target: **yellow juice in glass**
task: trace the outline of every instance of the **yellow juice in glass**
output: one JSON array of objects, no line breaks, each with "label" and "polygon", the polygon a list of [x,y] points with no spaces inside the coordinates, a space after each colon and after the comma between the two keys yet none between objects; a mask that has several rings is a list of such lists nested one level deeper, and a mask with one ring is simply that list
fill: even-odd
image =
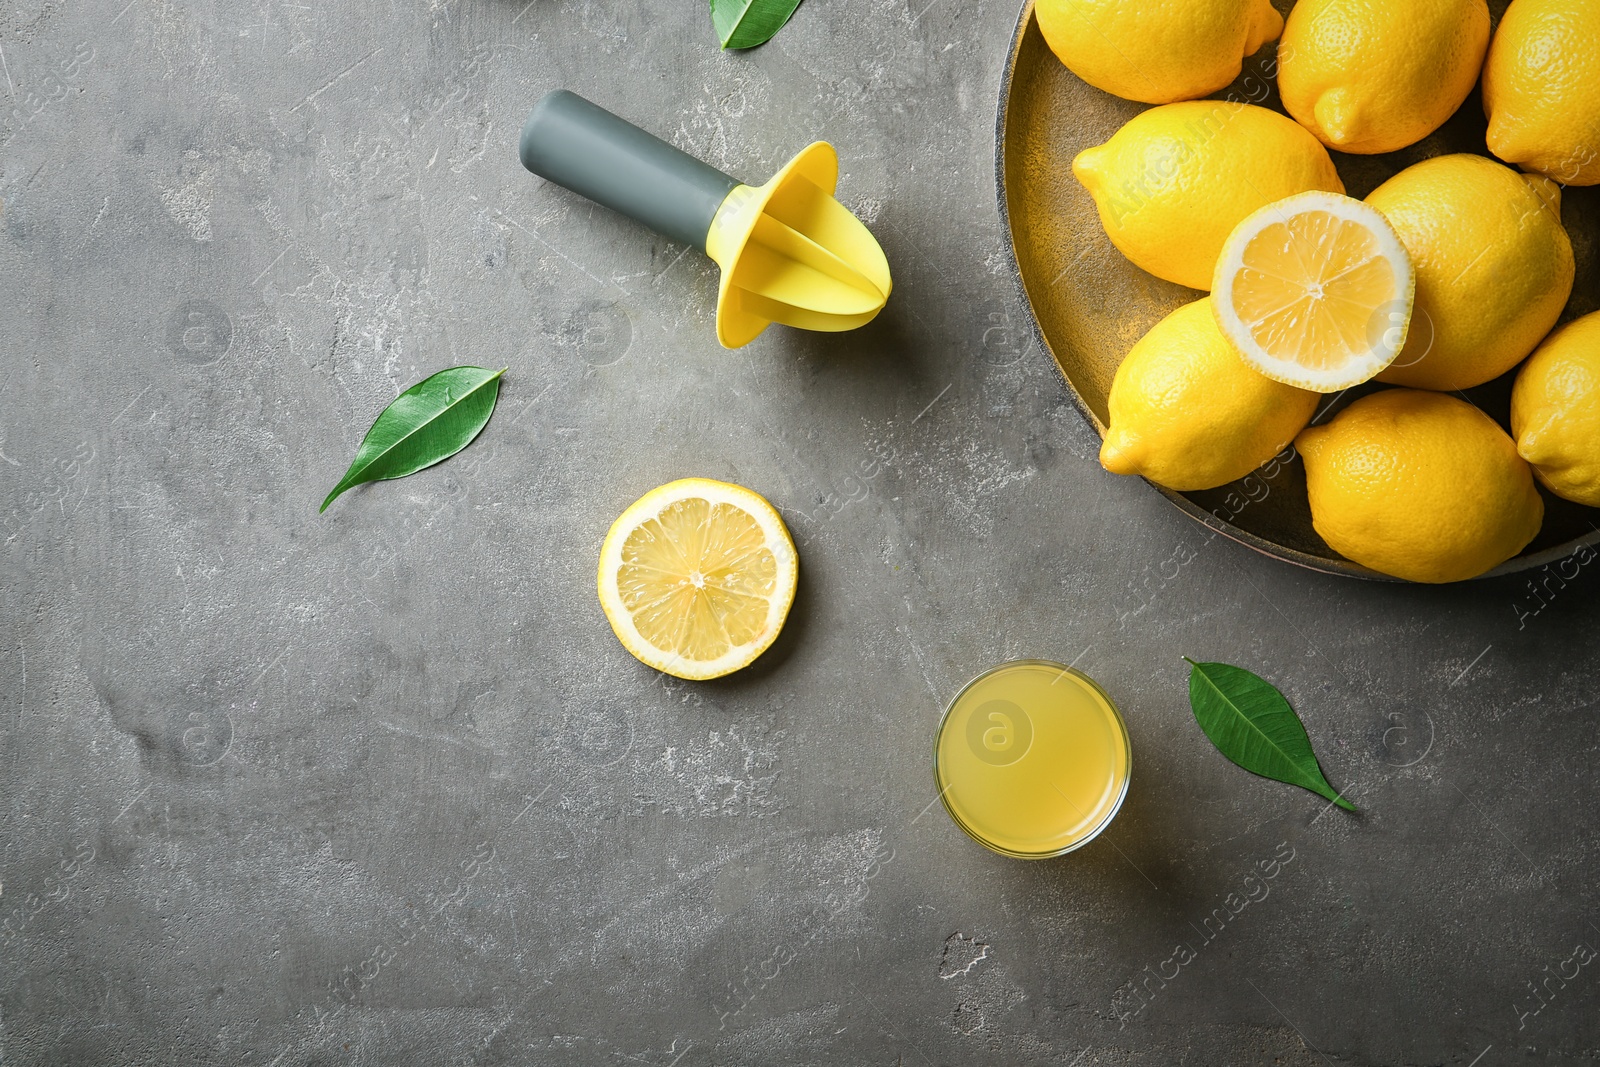
[{"label": "yellow juice in glass", "polygon": [[1113,702],[1089,677],[1069,667],[1047,661],[1023,660],[997,666],[967,683],[947,708],[935,740],[935,783],[949,815],[965,832],[997,853],[1020,858],[1044,858],[1061,855],[1087,843],[1112,820],[1127,793],[1132,759],[1126,727]]}]

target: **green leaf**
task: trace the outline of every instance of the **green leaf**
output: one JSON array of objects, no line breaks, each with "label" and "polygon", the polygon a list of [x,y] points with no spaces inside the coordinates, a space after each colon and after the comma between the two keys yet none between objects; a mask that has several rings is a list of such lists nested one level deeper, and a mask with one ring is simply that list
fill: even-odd
[{"label": "green leaf", "polygon": [[723,48],[746,49],[763,44],[773,36],[785,25],[799,5],[800,0],[709,0],[713,24]]},{"label": "green leaf", "polygon": [[1244,669],[1221,663],[1197,663],[1184,657],[1192,666],[1189,684],[1191,706],[1202,730],[1222,754],[1238,765],[1258,775],[1309,789],[1349,811],[1358,810],[1329,785],[1321,770],[1303,724],[1281,693],[1265,680]]},{"label": "green leaf", "polygon": [[471,366],[443,369],[403,392],[380,414],[363,439],[349,469],[320,506],[322,512],[345,491],[359,484],[403,477],[440,462],[465,448],[484,429],[495,407],[503,368],[497,372]]}]

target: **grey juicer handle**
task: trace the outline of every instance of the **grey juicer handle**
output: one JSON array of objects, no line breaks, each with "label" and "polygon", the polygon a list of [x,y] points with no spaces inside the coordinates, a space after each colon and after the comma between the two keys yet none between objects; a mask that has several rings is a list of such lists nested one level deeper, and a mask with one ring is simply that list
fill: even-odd
[{"label": "grey juicer handle", "polygon": [[566,89],[554,90],[539,100],[522,126],[519,147],[521,162],[531,172],[644,224],[662,235],[705,250],[707,234],[718,208],[739,182]]}]

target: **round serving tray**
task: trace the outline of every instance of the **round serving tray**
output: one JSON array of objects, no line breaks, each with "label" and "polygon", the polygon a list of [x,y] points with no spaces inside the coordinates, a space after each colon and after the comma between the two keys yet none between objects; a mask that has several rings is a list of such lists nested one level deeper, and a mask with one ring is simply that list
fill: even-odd
[{"label": "round serving tray", "polygon": [[[1071,160],[1081,150],[1101,143],[1146,106],[1095,89],[1074,76],[1045,45],[1029,0],[1022,9],[1001,80],[996,131],[997,197],[1016,276],[1043,346],[1052,354],[1080,411],[1098,433],[1105,434],[1108,392],[1118,364],[1137,339],[1162,317],[1200,294],[1143,272],[1116,250],[1102,230],[1092,199],[1071,174]],[[1212,490],[1180,493],[1149,483],[1196,521],[1269,556],[1327,573],[1390,580],[1333,552],[1312,528],[1302,463],[1288,453],[1238,482]],[[1332,155],[1350,196],[1363,197],[1394,173],[1428,157],[1455,152],[1487,153],[1481,100],[1476,90],[1441,130],[1403,151],[1377,156]],[[1561,323],[1600,308],[1600,187],[1563,189],[1562,218],[1573,242],[1577,277]],[[1600,542],[1600,511],[1562,500],[1541,489],[1547,509],[1542,531],[1522,553],[1489,573],[1495,576],[1538,567]],[[1275,43],[1245,61],[1240,78],[1214,98],[1256,103],[1283,112],[1275,87]],[[1512,373],[1461,394],[1507,427]],[[1332,402],[1342,406],[1378,386],[1356,388]],[[1496,23],[1507,0],[1490,0]]]}]

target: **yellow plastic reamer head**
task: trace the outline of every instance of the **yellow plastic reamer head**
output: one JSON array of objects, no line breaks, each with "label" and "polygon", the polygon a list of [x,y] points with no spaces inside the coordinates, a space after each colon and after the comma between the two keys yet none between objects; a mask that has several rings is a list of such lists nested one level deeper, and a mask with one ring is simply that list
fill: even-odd
[{"label": "yellow plastic reamer head", "polygon": [[880,246],[862,222],[833,197],[838,178],[838,156],[831,144],[818,141],[804,149],[762,187],[738,185],[719,207],[706,236],[705,250],[722,268],[716,321],[719,342],[730,349],[748,344],[773,322],[814,331],[837,332],[855,329],[872,320],[885,305],[892,287],[889,265]]},{"label": "yellow plastic reamer head", "polygon": [[722,268],[716,326],[720,342],[731,349],[751,342],[773,321],[813,331],[846,331],[868,323],[884,307],[892,286],[884,252],[864,225],[833,198],[838,178],[838,156],[831,145],[818,141],[802,151],[766,184],[753,189],[571,92],[556,89],[539,100],[523,125],[519,143],[520,159],[530,171],[639,221],[667,237],[703,248]]}]

